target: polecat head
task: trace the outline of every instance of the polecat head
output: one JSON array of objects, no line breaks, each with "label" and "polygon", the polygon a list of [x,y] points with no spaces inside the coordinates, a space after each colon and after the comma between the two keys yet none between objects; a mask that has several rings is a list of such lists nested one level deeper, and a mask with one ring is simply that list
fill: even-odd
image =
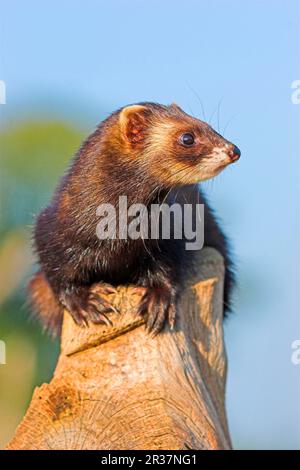
[{"label": "polecat head", "polygon": [[142,103],[128,106],[119,111],[117,125],[119,131],[118,136],[121,142],[123,158],[127,161],[138,165],[155,178],[158,183],[169,186],[185,184],[192,184],[212,178],[222,171],[225,167],[239,159],[240,151],[235,145],[225,139],[213,129],[210,125],[187,114],[175,104],[165,106],[153,103]]}]

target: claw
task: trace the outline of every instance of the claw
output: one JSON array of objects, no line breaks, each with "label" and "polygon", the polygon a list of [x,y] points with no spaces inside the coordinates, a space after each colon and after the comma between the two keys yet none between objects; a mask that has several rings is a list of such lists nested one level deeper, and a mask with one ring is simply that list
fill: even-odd
[{"label": "claw", "polygon": [[138,311],[141,316],[146,316],[146,326],[147,332],[151,334],[151,336],[156,336],[161,331],[167,319],[172,330],[174,326],[175,316],[175,307],[174,294],[169,291],[171,290],[164,288],[149,288],[142,297]]},{"label": "claw", "polygon": [[[119,313],[117,309],[102,297],[100,293],[90,292],[90,287],[82,287],[67,293],[63,293],[61,297],[61,302],[70,313],[75,323],[83,327],[88,326],[89,322],[96,324],[105,324],[111,327],[112,323],[107,315],[111,312]],[[103,285],[101,288],[103,294],[115,293],[116,289],[108,285]]]},{"label": "claw", "polygon": [[[111,304],[106,300],[102,298],[100,294],[95,293],[91,293],[89,297],[89,301],[93,303],[94,302],[95,302],[97,306],[100,304],[102,307],[107,309],[107,311],[112,311],[116,313],[119,313],[117,309]],[[101,314],[101,312],[98,307],[99,312],[100,311]]]},{"label": "claw", "polygon": [[117,289],[113,286],[106,284],[102,284],[97,286],[97,291],[99,288],[100,295],[102,294],[100,293],[107,294],[115,294],[117,293]]},{"label": "claw", "polygon": [[173,330],[175,325],[176,311],[175,305],[174,303],[170,303],[170,304],[168,312],[168,320],[170,327],[171,330]]}]

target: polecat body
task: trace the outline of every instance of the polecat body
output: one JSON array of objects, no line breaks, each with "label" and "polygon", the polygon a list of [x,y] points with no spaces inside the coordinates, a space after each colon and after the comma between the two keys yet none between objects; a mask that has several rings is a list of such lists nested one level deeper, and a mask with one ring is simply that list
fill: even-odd
[{"label": "polecat body", "polygon": [[102,204],[110,204],[117,208],[121,196],[127,196],[128,205],[143,204],[148,207],[154,204],[175,203],[205,204],[204,233],[204,245],[216,248],[224,257],[226,270],[224,296],[225,311],[228,307],[233,280],[231,263],[226,239],[198,187],[197,183],[215,176],[226,166],[239,158],[240,150],[212,129],[209,125],[186,114],[176,105],[167,106],[151,103],[142,103],[125,107],[109,116],[84,143],[76,155],[70,168],[61,181],[49,206],[38,216],[34,235],[40,270],[32,279],[29,286],[33,308],[41,317],[46,327],[56,331],[60,329],[64,307],[68,310],[76,323],[81,324],[107,322],[109,312],[113,309],[103,297],[92,294],[90,289],[93,283],[103,283],[103,292],[107,292],[115,286],[121,284],[132,284],[148,288],[140,304],[140,314],[145,315],[148,328],[156,333],[161,330],[167,319],[173,326],[176,312],[176,303],[182,287],[185,269],[193,252],[186,253],[184,238],[133,239],[127,238],[100,239],[97,235],[97,208]]}]

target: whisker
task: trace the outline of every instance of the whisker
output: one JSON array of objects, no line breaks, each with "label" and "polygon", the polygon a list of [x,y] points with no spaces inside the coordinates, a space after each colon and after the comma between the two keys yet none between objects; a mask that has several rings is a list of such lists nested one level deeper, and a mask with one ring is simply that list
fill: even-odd
[{"label": "whisker", "polygon": [[205,112],[203,103],[199,95],[193,87],[187,82],[187,84],[190,90],[195,95],[199,102],[201,107],[202,117],[203,115],[203,120],[206,121],[206,114]]},{"label": "whisker", "polygon": [[218,133],[220,133],[220,111],[221,103],[223,99],[223,98],[219,101],[218,105],[217,118],[217,123]]},{"label": "whisker", "polygon": [[188,106],[189,108],[189,110],[192,116],[195,117],[195,116],[192,109],[190,105]]},{"label": "whisker", "polygon": [[219,121],[220,106],[223,99],[224,98],[221,98],[218,103],[216,107],[214,109],[210,117],[208,122],[209,122],[210,125],[212,120],[212,119],[216,113],[217,111],[218,113],[218,119]]},{"label": "whisker", "polygon": [[223,130],[222,134],[225,136],[225,133],[229,125],[232,123],[233,119],[237,117],[238,115],[238,113],[234,114],[231,118],[230,117],[226,124]]}]

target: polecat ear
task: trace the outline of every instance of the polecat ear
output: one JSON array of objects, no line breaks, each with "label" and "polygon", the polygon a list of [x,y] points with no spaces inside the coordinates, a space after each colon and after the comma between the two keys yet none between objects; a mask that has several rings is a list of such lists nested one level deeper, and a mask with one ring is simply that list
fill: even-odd
[{"label": "polecat ear", "polygon": [[143,141],[145,136],[145,131],[147,127],[147,120],[148,110],[145,106],[139,105],[131,105],[123,108],[120,114],[119,121],[122,134],[124,138],[133,144],[137,144]]},{"label": "polecat ear", "polygon": [[182,112],[182,109],[176,104],[178,103],[173,102],[172,104],[171,102],[170,108],[172,108],[178,111]]}]

